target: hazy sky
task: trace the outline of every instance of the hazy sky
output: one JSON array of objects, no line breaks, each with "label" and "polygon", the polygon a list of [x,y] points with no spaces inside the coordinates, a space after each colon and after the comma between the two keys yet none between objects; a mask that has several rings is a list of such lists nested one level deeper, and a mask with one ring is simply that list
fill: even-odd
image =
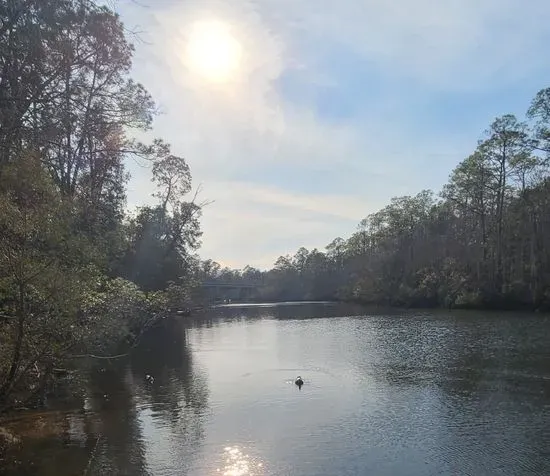
[{"label": "hazy sky", "polygon": [[[438,191],[455,165],[473,150],[479,137],[495,116],[511,112],[523,117],[532,97],[540,89],[550,85],[550,62],[548,57],[550,5],[549,0],[309,0],[118,0],[117,8],[128,29],[142,31],[136,44],[134,76],[153,94],[163,114],[156,118],[153,134],[171,142],[175,153],[185,157],[190,165],[196,185],[203,184],[202,198],[216,201],[204,210],[202,258],[212,258],[225,265],[269,267],[279,255],[296,251],[301,246],[322,248],[337,236],[348,237],[362,218],[384,206],[392,196],[416,193],[425,187]],[[151,201],[150,170],[129,163],[132,178],[129,188],[129,206]]]}]

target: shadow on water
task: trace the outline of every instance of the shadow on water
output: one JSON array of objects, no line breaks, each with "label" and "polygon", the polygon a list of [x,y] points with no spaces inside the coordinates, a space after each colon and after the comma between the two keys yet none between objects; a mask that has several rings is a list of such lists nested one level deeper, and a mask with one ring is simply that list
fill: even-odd
[{"label": "shadow on water", "polygon": [[[135,352],[130,360],[106,361],[104,365],[90,372],[87,382],[83,409],[60,412],[45,412],[42,418],[30,413],[26,422],[15,422],[9,428],[22,436],[22,443],[18,449],[9,453],[6,461],[0,461],[0,473],[8,476],[99,475],[133,475],[156,474],[156,462],[148,460],[149,446],[156,443],[152,437],[159,428],[167,428],[187,445],[182,457],[191,459],[204,437],[203,422],[208,405],[208,385],[206,377],[194,364],[186,338],[185,327],[179,322],[167,322],[165,326],[153,330]],[[147,373],[155,377],[152,383],[145,379]],[[184,450],[176,449],[176,453]]]},{"label": "shadow on water", "polygon": [[86,387],[83,408],[79,410],[63,411],[47,411],[39,414],[32,413],[21,416],[21,420],[5,425],[21,438],[21,444],[8,453],[2,469],[6,475],[35,475],[40,476],[114,474],[141,474],[145,464],[142,437],[136,408],[133,402],[133,389],[130,381],[125,378],[127,366],[122,362],[104,367],[90,372]]},{"label": "shadow on water", "polygon": [[145,449],[138,417],[139,413],[134,401],[134,386],[132,380],[129,376],[127,364],[116,364],[92,373],[90,380],[90,399],[89,404],[91,412],[97,417],[94,432],[98,439],[98,445],[89,466],[89,474],[97,475],[108,474],[140,474],[145,465]]},{"label": "shadow on water", "polygon": [[[131,370],[142,399],[142,404],[147,403],[155,414],[165,417],[167,421],[177,423],[183,411],[189,409],[200,414],[208,407],[208,384],[206,376],[194,363],[192,352],[186,340],[186,332],[185,324],[180,321],[170,321],[164,326],[154,329],[143,344],[133,355],[131,361]],[[154,377],[154,381],[151,385],[144,378],[148,374]]]}]

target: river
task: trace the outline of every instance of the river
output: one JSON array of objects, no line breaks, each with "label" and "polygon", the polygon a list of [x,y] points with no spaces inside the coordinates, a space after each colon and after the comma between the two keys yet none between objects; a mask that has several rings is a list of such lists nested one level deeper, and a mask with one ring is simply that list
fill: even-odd
[{"label": "river", "polygon": [[[18,425],[29,427],[19,452],[5,465],[3,474],[48,476],[81,475],[328,475],[550,475],[550,317],[509,313],[430,311],[369,311],[353,305],[317,304],[219,307],[198,318],[183,319],[154,330],[129,360],[106,366],[93,373],[83,410],[65,409],[35,416]],[[301,390],[292,383],[298,374],[306,381]],[[147,373],[154,377],[153,383],[144,379]]]}]

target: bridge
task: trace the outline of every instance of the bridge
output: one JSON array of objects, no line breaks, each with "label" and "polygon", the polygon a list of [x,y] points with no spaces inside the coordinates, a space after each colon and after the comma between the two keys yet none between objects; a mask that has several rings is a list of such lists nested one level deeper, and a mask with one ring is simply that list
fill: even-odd
[{"label": "bridge", "polygon": [[202,282],[201,286],[200,286],[203,292],[203,298],[210,302],[222,302],[226,301],[237,302],[244,302],[253,300],[259,295],[259,291],[264,285],[260,283],[219,282],[213,281]]}]

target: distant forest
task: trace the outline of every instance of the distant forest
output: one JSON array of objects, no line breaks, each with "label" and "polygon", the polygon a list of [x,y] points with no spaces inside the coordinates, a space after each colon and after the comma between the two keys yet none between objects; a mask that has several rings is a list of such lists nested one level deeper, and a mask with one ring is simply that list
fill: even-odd
[{"label": "distant forest", "polygon": [[346,239],[337,238],[323,250],[301,248],[292,256],[281,256],[270,271],[264,273],[249,267],[241,271],[221,270],[212,262],[203,262],[203,273],[212,279],[223,274],[223,279],[261,281],[264,285],[261,298],[271,300],[305,300],[332,299],[415,307],[505,308],[550,309],[550,88],[541,90],[535,97],[528,110],[525,121],[520,121],[513,115],[505,115],[496,119],[484,133],[475,150],[455,168],[439,194],[424,190],[414,196],[395,197],[385,208],[362,219],[354,235]]}]

